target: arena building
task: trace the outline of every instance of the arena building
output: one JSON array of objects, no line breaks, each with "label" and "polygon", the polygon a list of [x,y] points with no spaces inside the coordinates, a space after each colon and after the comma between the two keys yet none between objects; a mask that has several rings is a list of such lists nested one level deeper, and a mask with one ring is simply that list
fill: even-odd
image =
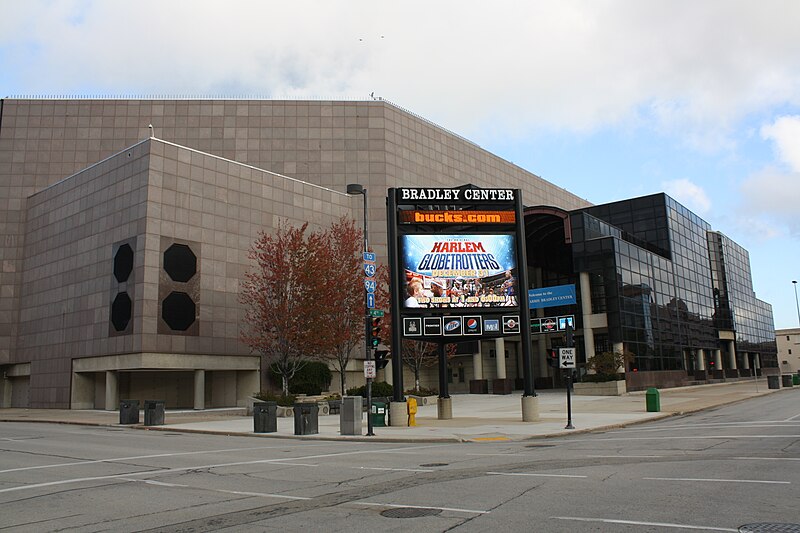
[{"label": "arena building", "polygon": [[[754,296],[746,251],[663,193],[597,206],[494,155],[467,140],[387,101],[162,100],[158,99],[13,99],[0,100],[0,255],[0,361],[3,407],[115,409],[121,398],[163,398],[169,407],[201,408],[243,405],[263,384],[263,362],[238,340],[242,311],[237,286],[248,266],[247,251],[261,230],[270,231],[283,221],[323,228],[344,214],[361,220],[362,199],[345,194],[348,182],[367,188],[370,243],[384,262],[387,248],[385,198],[389,187],[472,187],[521,189],[526,207],[527,260],[532,288],[573,283],[578,287],[578,305],[536,310],[540,317],[574,315],[579,362],[599,351],[624,350],[636,356],[625,370],[629,388],[744,376],[762,367],[778,370],[771,307]],[[462,345],[450,364],[451,392],[505,392],[518,385],[519,341],[511,338]],[[547,349],[564,343],[563,331],[537,333],[534,344],[536,386],[556,386],[559,378],[547,365]],[[361,377],[360,364],[353,364],[351,384]],[[425,376],[426,384],[436,384],[435,370]]]}]

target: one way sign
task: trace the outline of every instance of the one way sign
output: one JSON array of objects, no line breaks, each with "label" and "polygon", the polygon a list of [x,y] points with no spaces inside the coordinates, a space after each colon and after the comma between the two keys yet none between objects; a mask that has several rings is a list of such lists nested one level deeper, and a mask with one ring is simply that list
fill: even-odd
[{"label": "one way sign", "polygon": [[559,350],[560,368],[565,369],[576,368],[575,357],[575,347],[571,348],[560,348]]}]

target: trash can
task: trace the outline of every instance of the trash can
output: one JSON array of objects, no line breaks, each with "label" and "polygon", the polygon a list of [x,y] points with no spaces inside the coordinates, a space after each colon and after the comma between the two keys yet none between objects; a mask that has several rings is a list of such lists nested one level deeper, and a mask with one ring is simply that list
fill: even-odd
[{"label": "trash can", "polygon": [[647,412],[660,412],[660,394],[657,388],[648,388],[646,392],[646,408]]},{"label": "trash can", "polygon": [[165,421],[165,400],[145,400],[144,405],[144,425],[147,426],[164,425]]},{"label": "trash can", "polygon": [[277,402],[273,401],[269,401],[267,402],[255,402],[253,405],[254,433],[262,433],[277,432]]},{"label": "trash can", "polygon": [[318,434],[318,413],[319,409],[317,403],[296,403],[294,406],[294,435],[307,435]]},{"label": "trash can", "polygon": [[139,424],[139,401],[129,399],[127,400],[121,400],[119,407],[119,424]]},{"label": "trash can", "polygon": [[785,387],[792,387],[793,385],[793,379],[791,374],[785,374],[781,376],[782,382],[782,386]]},{"label": "trash can", "polygon": [[793,381],[793,385],[797,385],[796,386],[800,385],[800,374],[796,374],[792,376]]},{"label": "trash can", "polygon": [[386,425],[385,419],[386,411],[386,403],[373,401],[372,404],[372,417],[373,427],[385,427]]},{"label": "trash can", "polygon": [[768,389],[780,389],[780,376],[776,375],[768,375],[767,377],[768,385]]}]

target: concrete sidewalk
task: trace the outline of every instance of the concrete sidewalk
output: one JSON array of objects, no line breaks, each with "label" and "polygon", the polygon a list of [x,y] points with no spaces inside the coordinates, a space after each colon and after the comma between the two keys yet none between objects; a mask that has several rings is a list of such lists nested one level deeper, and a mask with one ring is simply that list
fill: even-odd
[{"label": "concrete sidewalk", "polygon": [[[374,427],[374,437],[339,435],[339,415],[318,416],[319,431],[318,435],[294,436],[294,418],[279,418],[277,433],[253,433],[253,418],[245,415],[244,409],[219,409],[196,411],[167,411],[164,426],[128,426],[142,429],[304,439],[358,440],[393,442],[446,442],[519,440],[601,430],[706,409],[776,392],[767,388],[766,379],[660,390],[661,412],[646,412],[645,392],[630,393],[624,396],[572,396],[572,422],[575,429],[566,430],[566,393],[563,389],[538,391],[540,422],[521,422],[521,393],[509,395],[452,395],[453,419],[437,420],[437,405],[418,406],[417,427]],[[119,416],[117,411],[75,410],[1,409],[0,421],[50,422],[110,426],[118,426]],[[367,427],[366,414],[363,421],[363,434]],[[791,393],[799,389],[781,389]]]}]

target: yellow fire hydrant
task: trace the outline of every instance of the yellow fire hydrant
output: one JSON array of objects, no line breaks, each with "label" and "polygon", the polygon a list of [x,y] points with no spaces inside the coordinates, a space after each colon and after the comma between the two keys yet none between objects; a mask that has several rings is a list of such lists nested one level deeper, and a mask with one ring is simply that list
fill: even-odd
[{"label": "yellow fire hydrant", "polygon": [[408,426],[411,427],[416,426],[415,416],[417,412],[417,402],[415,398],[408,398],[407,402],[408,418]]}]

